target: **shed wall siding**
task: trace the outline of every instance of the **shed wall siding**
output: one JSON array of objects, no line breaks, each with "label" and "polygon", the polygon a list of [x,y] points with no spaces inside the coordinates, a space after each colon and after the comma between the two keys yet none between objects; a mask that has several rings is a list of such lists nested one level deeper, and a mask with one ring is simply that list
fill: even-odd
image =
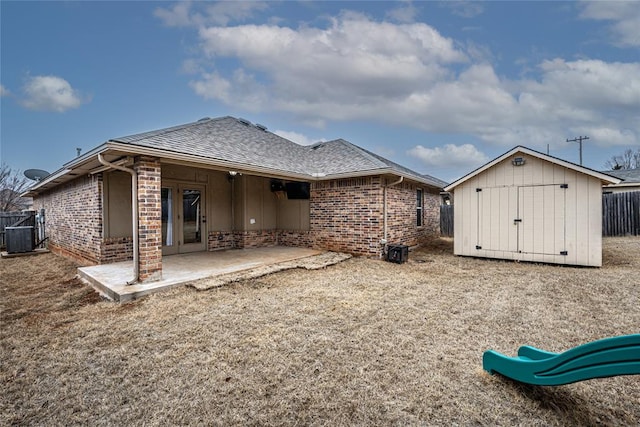
[{"label": "shed wall siding", "polygon": [[[599,179],[535,157],[523,156],[526,160],[525,166],[513,166],[510,159],[506,159],[463,183],[454,189],[456,207],[454,211],[454,254],[461,255],[578,265],[601,266],[601,184]],[[567,184],[569,188],[561,189],[559,184]],[[567,255],[561,255],[560,251],[567,251]]]}]

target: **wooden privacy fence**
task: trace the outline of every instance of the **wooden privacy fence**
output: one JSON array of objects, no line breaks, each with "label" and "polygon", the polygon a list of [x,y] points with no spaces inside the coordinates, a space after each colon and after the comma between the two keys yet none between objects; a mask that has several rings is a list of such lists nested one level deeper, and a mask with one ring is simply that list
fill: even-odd
[{"label": "wooden privacy fence", "polygon": [[5,228],[13,226],[35,226],[35,212],[31,211],[25,212],[0,212],[0,248],[6,248],[5,235]]},{"label": "wooden privacy fence", "polygon": [[454,228],[453,224],[454,218],[454,205],[440,205],[440,225],[441,235],[448,237],[453,237],[454,233]]},{"label": "wooden privacy fence", "polygon": [[634,191],[632,192],[627,192],[603,194],[603,236],[619,236],[632,235],[636,236],[640,235],[640,191]]}]

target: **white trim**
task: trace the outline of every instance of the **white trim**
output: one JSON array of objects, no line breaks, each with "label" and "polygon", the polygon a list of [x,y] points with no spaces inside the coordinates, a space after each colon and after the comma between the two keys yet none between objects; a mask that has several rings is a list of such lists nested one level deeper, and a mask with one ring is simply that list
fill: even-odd
[{"label": "white trim", "polygon": [[603,183],[618,184],[621,180],[612,176],[554,157],[528,148],[523,146],[516,146],[511,150],[473,171],[450,184],[443,190],[450,191],[461,184],[479,174],[490,168],[496,164],[518,153],[522,153],[580,172],[600,179]]}]

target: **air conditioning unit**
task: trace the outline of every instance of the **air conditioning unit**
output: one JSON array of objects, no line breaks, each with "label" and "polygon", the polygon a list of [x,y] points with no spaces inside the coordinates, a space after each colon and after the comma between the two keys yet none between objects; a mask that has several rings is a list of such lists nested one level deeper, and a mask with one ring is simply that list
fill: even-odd
[{"label": "air conditioning unit", "polygon": [[34,226],[17,226],[15,227],[5,227],[6,248],[8,253],[20,253],[33,251],[35,247],[35,241]]},{"label": "air conditioning unit", "polygon": [[407,261],[408,257],[409,247],[405,245],[388,245],[387,250],[387,261],[392,262],[399,263],[403,263]]}]

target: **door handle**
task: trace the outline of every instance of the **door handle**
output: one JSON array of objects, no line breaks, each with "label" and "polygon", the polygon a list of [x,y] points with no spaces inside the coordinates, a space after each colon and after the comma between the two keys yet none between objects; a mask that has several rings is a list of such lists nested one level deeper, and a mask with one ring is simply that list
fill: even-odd
[{"label": "door handle", "polygon": [[522,219],[514,219],[514,223],[517,223],[522,222]]}]

